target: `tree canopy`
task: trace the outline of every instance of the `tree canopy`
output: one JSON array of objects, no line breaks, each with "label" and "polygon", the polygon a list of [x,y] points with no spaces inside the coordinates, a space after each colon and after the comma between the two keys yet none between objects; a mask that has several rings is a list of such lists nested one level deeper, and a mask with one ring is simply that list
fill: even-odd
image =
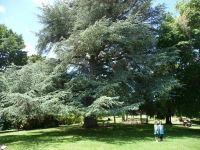
[{"label": "tree canopy", "polygon": [[12,30],[8,29],[5,25],[1,24],[0,25],[0,70],[5,69],[5,67],[12,64],[12,63],[16,65],[25,65],[27,62],[27,56],[26,52],[22,51],[23,48],[25,48],[24,42],[21,35],[19,35],[13,32]]},{"label": "tree canopy", "polygon": [[[62,123],[66,116],[75,116],[74,118],[84,117],[84,127],[91,127],[96,126],[96,117],[107,115],[115,115],[127,113],[133,111],[143,111],[148,115],[155,115],[169,119],[174,113],[181,114],[186,111],[186,106],[191,87],[198,88],[198,70],[194,69],[199,67],[198,58],[198,37],[195,36],[199,26],[189,26],[190,19],[192,22],[192,16],[183,11],[191,11],[197,7],[190,4],[190,0],[188,3],[180,3],[176,6],[181,11],[180,16],[176,18],[165,12],[162,5],[152,7],[152,0],[80,0],[68,1],[57,1],[52,5],[45,5],[40,8],[41,12],[39,16],[40,21],[43,25],[41,31],[37,33],[39,39],[37,47],[40,54],[46,53],[50,51],[54,51],[57,57],[56,59],[49,59],[36,55],[30,56],[28,60],[28,64],[24,66],[11,65],[0,74],[0,100],[1,104],[0,115],[5,128],[14,127],[27,129],[39,127],[44,127],[45,122],[52,122],[56,124]],[[197,109],[199,105],[198,96],[192,96],[191,100],[196,112],[195,115],[200,114]],[[194,74],[195,78],[189,73],[191,70]],[[180,101],[184,96],[184,102]]]},{"label": "tree canopy", "polygon": [[[198,83],[198,79],[196,77],[198,71],[199,57],[199,37],[198,32],[200,28],[197,24],[198,24],[199,20],[198,16],[200,7],[199,1],[193,0],[188,0],[186,1],[179,1],[177,4],[177,9],[180,13],[179,17],[174,17],[167,14],[164,21],[161,26],[160,36],[158,42],[158,46],[161,47],[175,46],[179,51],[179,60],[175,69],[174,70],[174,75],[180,82],[183,86],[173,90],[172,92],[173,106],[176,105],[177,109],[173,111],[174,114],[177,110],[177,114],[191,116],[195,117],[199,117],[199,101],[198,94],[199,96],[198,87],[193,83],[195,82]],[[194,86],[196,88],[190,88]],[[194,82],[189,82],[193,80]]]}]

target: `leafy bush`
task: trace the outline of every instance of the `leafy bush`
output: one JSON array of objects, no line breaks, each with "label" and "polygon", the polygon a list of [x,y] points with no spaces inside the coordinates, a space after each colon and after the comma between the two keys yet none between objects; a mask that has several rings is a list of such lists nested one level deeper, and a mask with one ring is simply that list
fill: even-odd
[{"label": "leafy bush", "polygon": [[69,125],[79,123],[81,123],[83,119],[80,115],[78,115],[71,113],[71,114],[64,116],[60,116],[58,117],[59,123],[65,125]]}]

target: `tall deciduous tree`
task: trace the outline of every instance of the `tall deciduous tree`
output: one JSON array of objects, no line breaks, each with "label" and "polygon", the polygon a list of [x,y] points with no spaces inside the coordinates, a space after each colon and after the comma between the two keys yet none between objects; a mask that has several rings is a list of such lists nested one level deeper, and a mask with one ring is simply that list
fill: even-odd
[{"label": "tall deciduous tree", "polygon": [[24,42],[21,35],[18,35],[11,30],[6,27],[6,26],[1,24],[0,27],[0,70],[5,69],[5,67],[13,63],[13,64],[18,65],[25,65],[27,62],[27,56],[26,52],[25,52],[21,50],[25,47]]},{"label": "tall deciduous tree", "polygon": [[[173,113],[177,112],[181,115],[199,116],[199,102],[198,97],[199,93],[198,91],[198,87],[193,84],[193,79],[195,79],[198,84],[198,80],[196,77],[198,71],[199,53],[199,32],[200,26],[199,28],[198,22],[200,21],[198,16],[200,8],[200,2],[195,0],[188,0],[184,1],[179,1],[177,4],[177,8],[180,13],[179,17],[174,17],[167,14],[165,20],[161,26],[161,31],[158,42],[158,46],[162,48],[165,47],[173,46],[179,49],[179,59],[174,70],[174,77],[180,81],[183,86],[180,88],[172,90],[170,98],[172,99],[167,103],[168,108],[175,111],[170,111]],[[193,91],[197,91],[191,95],[194,96],[189,95]],[[193,87],[191,92],[191,87]],[[196,70],[194,69],[196,66]],[[188,72],[190,69],[190,73]]]}]

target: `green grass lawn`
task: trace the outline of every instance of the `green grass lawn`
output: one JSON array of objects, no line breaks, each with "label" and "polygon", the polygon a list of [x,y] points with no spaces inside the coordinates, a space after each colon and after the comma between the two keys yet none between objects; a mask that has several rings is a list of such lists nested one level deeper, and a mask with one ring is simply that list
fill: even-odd
[{"label": "green grass lawn", "polygon": [[200,126],[195,126],[191,128],[186,128],[179,126],[165,126],[166,131],[166,135],[163,142],[155,142],[153,135],[153,125],[125,125],[119,124],[112,127],[107,128],[89,129],[84,129],[77,125],[69,126],[65,126],[57,128],[46,129],[38,130],[24,131],[14,132],[12,131],[0,132],[0,144],[5,144],[8,146],[8,150],[135,150],[174,150],[200,150]]}]

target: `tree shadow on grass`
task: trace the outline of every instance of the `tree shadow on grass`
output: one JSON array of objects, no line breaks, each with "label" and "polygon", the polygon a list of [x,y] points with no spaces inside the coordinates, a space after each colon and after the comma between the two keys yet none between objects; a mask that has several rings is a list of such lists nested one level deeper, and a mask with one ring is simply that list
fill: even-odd
[{"label": "tree shadow on grass", "polygon": [[0,131],[0,134],[6,133],[17,132],[17,130],[7,130],[3,131]]},{"label": "tree shadow on grass", "polygon": [[[32,132],[27,134],[21,135],[10,134],[8,135],[0,135],[0,144],[2,143],[7,144],[17,142],[21,142],[29,144],[34,144],[41,143],[39,144],[48,143],[57,143],[57,144],[65,142],[66,143],[74,143],[80,141],[84,141],[86,140],[103,142],[111,144],[128,144],[135,143],[139,141],[153,141],[154,137],[153,132],[153,125],[128,125],[116,124],[118,125],[113,125],[115,126],[93,129],[84,129],[79,126],[70,126],[60,127],[55,129],[49,130],[40,130],[30,131]],[[165,126],[166,132],[166,138],[183,138],[187,137],[194,138],[200,138],[200,129],[194,129],[177,126]]]}]

